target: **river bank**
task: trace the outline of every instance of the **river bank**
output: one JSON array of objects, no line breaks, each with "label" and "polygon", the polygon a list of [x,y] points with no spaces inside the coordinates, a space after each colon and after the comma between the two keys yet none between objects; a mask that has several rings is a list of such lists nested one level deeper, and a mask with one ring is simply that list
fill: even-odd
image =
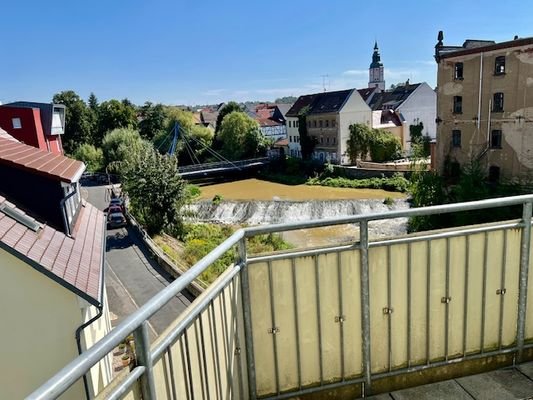
[{"label": "river bank", "polygon": [[[409,208],[406,194],[375,189],[357,189],[302,185],[287,185],[254,179],[231,182],[202,187],[201,199],[190,207],[199,221],[229,224],[235,226],[286,223],[376,213]],[[359,239],[358,226],[353,224],[323,228],[292,231],[283,233],[282,238],[296,247],[311,247],[351,242]],[[390,222],[372,222],[369,226],[369,234],[371,238],[396,236],[406,232],[407,221],[403,218]],[[216,196],[218,201],[211,201]]]}]

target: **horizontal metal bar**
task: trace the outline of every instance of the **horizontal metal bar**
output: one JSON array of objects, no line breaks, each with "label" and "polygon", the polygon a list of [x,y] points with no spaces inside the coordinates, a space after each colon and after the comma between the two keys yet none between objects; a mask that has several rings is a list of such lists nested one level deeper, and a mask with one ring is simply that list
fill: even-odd
[{"label": "horizontal metal bar", "polygon": [[332,247],[317,248],[302,250],[290,251],[279,253],[253,257],[254,256],[248,256],[248,264],[261,262],[265,262],[279,260],[284,260],[299,257],[313,256],[339,252],[344,251],[360,249],[359,243]]},{"label": "horizontal metal bar", "polygon": [[210,290],[203,293],[177,318],[177,324],[168,335],[157,343],[152,350],[152,362],[154,363],[163,355],[166,350],[182,333],[186,328],[192,324],[197,316],[206,309],[214,298],[218,296],[223,289],[227,286],[240,271],[242,268],[242,264],[238,264],[227,270],[226,272],[210,286]]},{"label": "horizontal metal bar", "polygon": [[301,390],[282,393],[278,395],[274,395],[267,397],[261,397],[261,400],[287,399],[296,397],[297,396],[302,396],[308,394],[315,393],[318,391],[325,391],[342,387],[364,382],[363,376],[358,378],[351,379],[328,384],[324,384],[320,386],[315,386],[306,388]]},{"label": "horizontal metal bar", "polygon": [[[143,306],[125,319],[115,328],[89,349],[69,363],[35,391],[26,398],[30,400],[45,399],[54,399],[63,393],[80,378],[94,365],[110,352],[126,337],[146,320],[148,319],[190,284],[194,279],[238,242],[244,235],[243,230],[238,230],[226,240],[187,271],[178,279],[174,281],[152,298]],[[212,291],[211,286],[206,292]]]},{"label": "horizontal metal bar", "polygon": [[113,389],[109,395],[105,395],[107,400],[117,400],[121,399],[123,395],[127,393],[130,388],[141,376],[145,372],[146,368],[143,366],[139,366],[134,368],[120,384]]},{"label": "horizontal metal bar", "polygon": [[518,228],[522,228],[525,224],[518,222],[514,222],[512,223],[508,223],[488,226],[462,229],[459,227],[455,228],[456,230],[448,232],[442,232],[434,234],[427,234],[405,237],[397,239],[390,239],[370,242],[368,247],[375,247],[387,245],[402,244],[412,243],[416,242],[432,240],[449,238],[473,234],[482,233],[500,230]]},{"label": "horizontal metal bar", "polygon": [[[461,236],[468,234],[473,234],[500,230],[505,229],[522,228],[523,224],[519,222],[508,223],[474,228],[469,228],[460,230],[456,230],[452,232],[443,232],[435,234],[427,234],[407,237],[396,239],[390,239],[370,242],[368,247],[377,247],[385,245],[400,244],[404,244],[423,241]],[[248,256],[248,263],[254,263],[263,262],[300,257],[312,256],[320,254],[334,253],[343,251],[356,250],[360,249],[359,240],[356,243],[339,246],[299,250],[253,257],[254,256]]]},{"label": "horizontal metal bar", "polygon": [[417,216],[440,214],[482,209],[504,207],[521,204],[533,201],[533,194],[518,196],[489,199],[470,202],[449,204],[384,212],[380,213],[323,219],[319,220],[305,221],[278,224],[245,228],[245,236],[249,237],[257,235],[293,230],[315,228],[327,226],[359,223],[362,221],[373,221],[386,219],[403,218],[407,218]]},{"label": "horizontal metal bar", "polygon": [[515,347],[489,352],[482,353],[478,353],[458,358],[445,360],[437,362],[404,368],[377,374],[372,374],[372,379],[378,379],[410,373],[414,372],[418,372],[424,370],[432,368],[440,367],[460,363],[466,361],[484,358],[512,353],[517,351],[516,345]]}]

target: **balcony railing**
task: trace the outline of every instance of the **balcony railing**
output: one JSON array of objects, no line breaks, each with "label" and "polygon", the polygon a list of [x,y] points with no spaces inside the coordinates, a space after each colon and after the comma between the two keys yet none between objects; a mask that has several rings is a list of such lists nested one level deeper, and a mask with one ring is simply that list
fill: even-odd
[{"label": "balcony railing", "polygon": [[[286,398],[349,385],[359,388],[361,394],[370,394],[375,380],[418,371],[423,375],[434,367],[456,365],[466,360],[513,354],[518,362],[533,342],[533,318],[526,318],[526,309],[533,307],[533,296],[526,296],[533,283],[529,275],[533,195],[529,195],[341,218],[241,229],[124,321],[94,346],[66,366],[28,398],[35,399],[53,399],[63,393],[133,331],[136,345],[136,364],[126,376],[108,386],[100,397],[114,399],[126,394],[143,399],[173,399]],[[478,210],[522,205],[522,219],[474,226],[467,226],[373,241],[368,238],[368,226],[376,220]],[[316,249],[294,250],[256,257],[246,254],[246,239],[256,235],[353,223],[359,227],[359,240],[349,244]],[[203,271],[233,246],[238,247],[238,259],[150,346],[148,338],[147,320]]]}]

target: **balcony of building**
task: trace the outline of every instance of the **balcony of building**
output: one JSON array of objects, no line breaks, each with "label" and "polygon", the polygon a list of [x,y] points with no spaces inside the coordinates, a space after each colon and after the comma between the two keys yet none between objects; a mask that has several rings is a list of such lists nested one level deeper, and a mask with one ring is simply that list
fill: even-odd
[{"label": "balcony of building", "polygon": [[[441,398],[463,398],[438,395],[455,388],[474,398],[465,378],[485,385],[497,375],[511,386],[525,378],[525,392],[530,390],[531,365],[522,364],[531,359],[533,344],[532,294],[533,278],[529,275],[533,195],[465,203],[325,220],[255,227],[239,230],[90,349],[65,367],[28,398],[35,399],[55,398],[64,393],[96,363],[133,331],[135,339],[136,363],[118,376],[97,398],[108,399],[239,399],[330,398],[349,399],[392,392],[377,398],[423,398],[421,390],[437,390],[434,395]],[[519,207],[523,215],[518,219],[374,240],[368,238],[369,225],[395,218],[464,212],[488,212],[497,207]],[[351,243],[312,249],[296,249],[268,255],[247,254],[246,242],[251,236],[307,228],[317,228],[351,223],[359,228],[359,237]],[[151,345],[148,339],[147,319],[233,246],[238,248],[238,259]],[[499,370],[483,377],[460,378],[491,370]],[[441,381],[431,389],[422,385]]]}]

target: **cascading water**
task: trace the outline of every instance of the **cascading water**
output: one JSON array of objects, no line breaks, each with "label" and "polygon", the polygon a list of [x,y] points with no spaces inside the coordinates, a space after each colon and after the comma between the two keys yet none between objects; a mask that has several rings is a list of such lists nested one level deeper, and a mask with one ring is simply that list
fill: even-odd
[{"label": "cascading water", "polygon": [[[406,200],[395,200],[390,206],[384,204],[383,200],[320,200],[298,201],[277,200],[272,201],[225,201],[215,204],[211,201],[200,201],[190,206],[190,210],[197,220],[230,224],[239,224],[254,225],[296,222],[300,221],[368,214],[410,208]],[[370,222],[369,227],[369,232],[372,237],[390,236],[405,233],[407,220],[403,218],[392,220]]]}]

